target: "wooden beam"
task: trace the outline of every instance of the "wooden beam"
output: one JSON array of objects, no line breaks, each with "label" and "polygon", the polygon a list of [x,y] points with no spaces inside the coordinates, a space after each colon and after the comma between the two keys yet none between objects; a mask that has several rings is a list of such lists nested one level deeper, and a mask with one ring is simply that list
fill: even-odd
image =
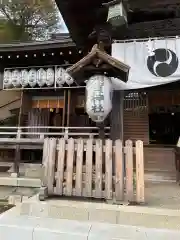
[{"label": "wooden beam", "polygon": [[161,7],[161,8],[172,5],[177,5],[179,4],[179,0],[170,0],[172,1],[166,0],[152,0],[148,1],[140,0],[130,0],[128,1],[129,3],[129,8],[131,9],[135,9],[139,8],[140,9],[145,8],[149,9],[147,8],[156,8]]}]

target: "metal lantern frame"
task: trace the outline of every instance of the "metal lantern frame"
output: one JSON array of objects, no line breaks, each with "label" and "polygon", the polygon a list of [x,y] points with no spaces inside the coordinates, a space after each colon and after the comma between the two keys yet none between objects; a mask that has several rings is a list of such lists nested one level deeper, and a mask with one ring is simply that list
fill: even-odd
[{"label": "metal lantern frame", "polygon": [[108,16],[107,21],[114,27],[118,27],[122,25],[125,25],[127,22],[127,14],[125,9],[124,6],[123,2],[119,0],[115,0],[111,2],[110,1],[108,8],[109,6],[108,12]]}]

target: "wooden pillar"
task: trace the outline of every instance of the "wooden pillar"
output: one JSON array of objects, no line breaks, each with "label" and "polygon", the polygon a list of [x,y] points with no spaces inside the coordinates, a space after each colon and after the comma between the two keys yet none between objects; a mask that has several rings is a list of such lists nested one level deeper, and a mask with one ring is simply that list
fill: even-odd
[{"label": "wooden pillar", "polygon": [[[15,150],[14,168],[14,172],[18,175],[19,175],[19,169],[20,163],[21,153],[20,146],[21,145],[17,144]],[[19,112],[18,121],[18,125],[17,138],[19,138],[19,133],[22,131],[18,128],[21,127],[22,118],[23,102],[23,90],[21,93],[21,100]]]},{"label": "wooden pillar", "polygon": [[4,73],[3,75],[4,71],[4,69],[0,64],[0,89],[3,89],[3,81]]},{"label": "wooden pillar", "polygon": [[64,99],[63,112],[62,126],[63,127],[65,127],[65,123],[66,113],[66,90],[64,90]]},{"label": "wooden pillar", "polygon": [[113,105],[111,114],[110,133],[110,138],[114,141],[118,139],[121,139],[123,142],[123,114],[124,106],[123,108],[124,92],[119,90],[118,91],[114,91],[113,94],[112,105]]},{"label": "wooden pillar", "polygon": [[69,127],[70,120],[70,116],[71,104],[71,90],[68,90],[68,100],[67,113],[67,127]]},{"label": "wooden pillar", "polygon": [[[112,107],[111,117],[110,128],[110,138],[113,142],[113,146],[115,144],[115,140],[119,139],[123,141],[123,116],[124,108],[123,104],[124,98],[124,92],[119,90],[113,92]],[[115,168],[116,168],[115,163],[115,159],[113,154],[113,160],[112,165],[113,173],[114,175],[116,171]],[[124,161],[122,158],[122,166],[124,166]]]}]

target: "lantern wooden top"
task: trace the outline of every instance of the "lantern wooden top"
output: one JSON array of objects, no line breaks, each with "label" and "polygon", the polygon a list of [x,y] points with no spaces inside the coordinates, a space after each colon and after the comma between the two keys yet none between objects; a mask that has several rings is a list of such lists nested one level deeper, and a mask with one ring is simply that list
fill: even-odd
[{"label": "lantern wooden top", "polygon": [[112,57],[104,51],[103,46],[101,45],[96,45],[98,44],[94,45],[90,53],[88,54],[83,58],[72,66],[67,69],[67,72],[74,78],[78,77],[82,74],[86,76],[88,78],[95,74],[105,74],[105,75],[110,77],[114,77],[114,76],[121,79],[122,81],[127,82],[130,68],[129,66]]}]

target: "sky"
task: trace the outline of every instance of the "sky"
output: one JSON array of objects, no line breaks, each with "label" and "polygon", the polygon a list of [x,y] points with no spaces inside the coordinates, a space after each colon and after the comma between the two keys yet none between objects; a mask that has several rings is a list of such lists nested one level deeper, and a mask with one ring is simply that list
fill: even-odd
[{"label": "sky", "polygon": [[60,13],[60,25],[62,25],[62,30],[59,32],[68,33],[69,32],[63,19],[62,15]]},{"label": "sky", "polygon": [[[64,33],[68,33],[69,32],[67,28],[64,20],[60,12],[59,13],[60,17],[60,21],[59,26],[60,24],[62,28],[60,32]],[[51,0],[54,1],[55,2],[55,0]],[[57,3],[55,3],[55,4],[56,4]]]}]

